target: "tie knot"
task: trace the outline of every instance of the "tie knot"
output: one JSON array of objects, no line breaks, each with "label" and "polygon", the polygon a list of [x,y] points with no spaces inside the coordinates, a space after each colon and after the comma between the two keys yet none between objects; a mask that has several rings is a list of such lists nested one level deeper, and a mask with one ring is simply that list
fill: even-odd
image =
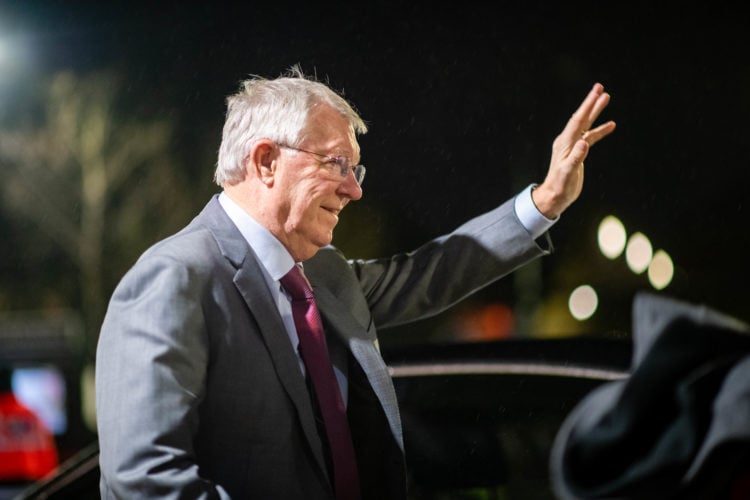
[{"label": "tie knot", "polygon": [[313,297],[312,291],[302,271],[298,265],[294,265],[290,271],[280,279],[280,281],[285,290],[296,300],[306,300]]}]

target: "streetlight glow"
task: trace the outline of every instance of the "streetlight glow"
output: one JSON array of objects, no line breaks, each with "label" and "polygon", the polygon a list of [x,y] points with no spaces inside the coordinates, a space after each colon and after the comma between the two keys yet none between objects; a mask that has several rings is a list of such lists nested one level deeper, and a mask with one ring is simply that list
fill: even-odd
[{"label": "streetlight glow", "polygon": [[598,307],[598,297],[595,290],[589,285],[581,285],[571,292],[568,303],[570,314],[577,320],[582,321],[591,317],[596,311]]},{"label": "streetlight glow", "polygon": [[651,284],[655,289],[659,290],[663,289],[671,283],[674,275],[674,266],[671,258],[668,253],[663,250],[658,250],[654,255],[648,268],[648,277]]},{"label": "streetlight glow", "polygon": [[635,274],[640,274],[647,269],[652,259],[653,251],[650,240],[642,233],[636,231],[629,239],[626,249],[626,260],[629,267]]},{"label": "streetlight glow", "polygon": [[597,234],[600,251],[609,259],[614,259],[621,255],[625,247],[626,239],[626,232],[623,224],[616,216],[610,215],[601,220]]}]

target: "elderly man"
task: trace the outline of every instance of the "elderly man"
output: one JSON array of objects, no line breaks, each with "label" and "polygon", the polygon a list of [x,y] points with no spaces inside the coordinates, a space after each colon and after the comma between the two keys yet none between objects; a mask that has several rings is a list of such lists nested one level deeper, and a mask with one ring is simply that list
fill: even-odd
[{"label": "elderly man", "polygon": [[274,79],[254,78],[244,82],[238,93],[230,97],[215,178],[223,189],[185,229],[148,249],[115,289],[101,332],[96,363],[97,404],[102,498],[162,498],[397,499],[406,497],[406,477],[400,419],[392,383],[377,347],[377,329],[432,316],[547,251],[535,241],[581,193],[584,161],[591,145],[615,130],[613,122],[590,128],[610,99],[599,83],[594,86],[554,143],[549,171],[544,182],[418,249],[386,259],[348,260],[331,245],[334,227],[347,203],[361,199],[364,174],[357,137],[367,126],[349,104],[332,89],[292,68],[288,75]]}]

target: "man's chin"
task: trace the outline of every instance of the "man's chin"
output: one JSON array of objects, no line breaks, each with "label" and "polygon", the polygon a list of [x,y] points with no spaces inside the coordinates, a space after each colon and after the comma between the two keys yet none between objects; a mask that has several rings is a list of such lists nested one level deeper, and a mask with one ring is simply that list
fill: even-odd
[{"label": "man's chin", "polygon": [[320,248],[327,246],[331,244],[333,239],[333,232],[332,231],[322,238],[315,244]]},{"label": "man's chin", "polygon": [[310,258],[317,253],[317,251],[324,247],[329,246],[332,242],[333,237],[333,233],[331,232],[326,235],[319,235],[318,237],[308,240],[308,244],[305,247],[304,252],[306,255],[305,259]]}]

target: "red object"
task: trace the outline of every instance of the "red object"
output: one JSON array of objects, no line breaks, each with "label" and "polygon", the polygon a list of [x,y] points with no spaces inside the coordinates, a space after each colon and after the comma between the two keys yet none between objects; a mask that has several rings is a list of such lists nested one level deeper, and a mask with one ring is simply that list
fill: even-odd
[{"label": "red object", "polygon": [[734,479],[730,496],[730,500],[747,500],[750,496],[750,467]]},{"label": "red object", "polygon": [[359,499],[360,495],[358,474],[354,449],[346,413],[340,389],[336,379],[330,359],[321,319],[310,287],[300,268],[296,265],[280,281],[292,298],[292,312],[299,339],[299,348],[301,356],[313,385],[326,431],[331,453],[336,497],[339,500]]},{"label": "red object", "polygon": [[58,464],[58,455],[53,435],[34,412],[19,402],[12,392],[5,392],[0,394],[0,479],[9,481],[22,480],[34,480],[42,478],[55,469]]}]

